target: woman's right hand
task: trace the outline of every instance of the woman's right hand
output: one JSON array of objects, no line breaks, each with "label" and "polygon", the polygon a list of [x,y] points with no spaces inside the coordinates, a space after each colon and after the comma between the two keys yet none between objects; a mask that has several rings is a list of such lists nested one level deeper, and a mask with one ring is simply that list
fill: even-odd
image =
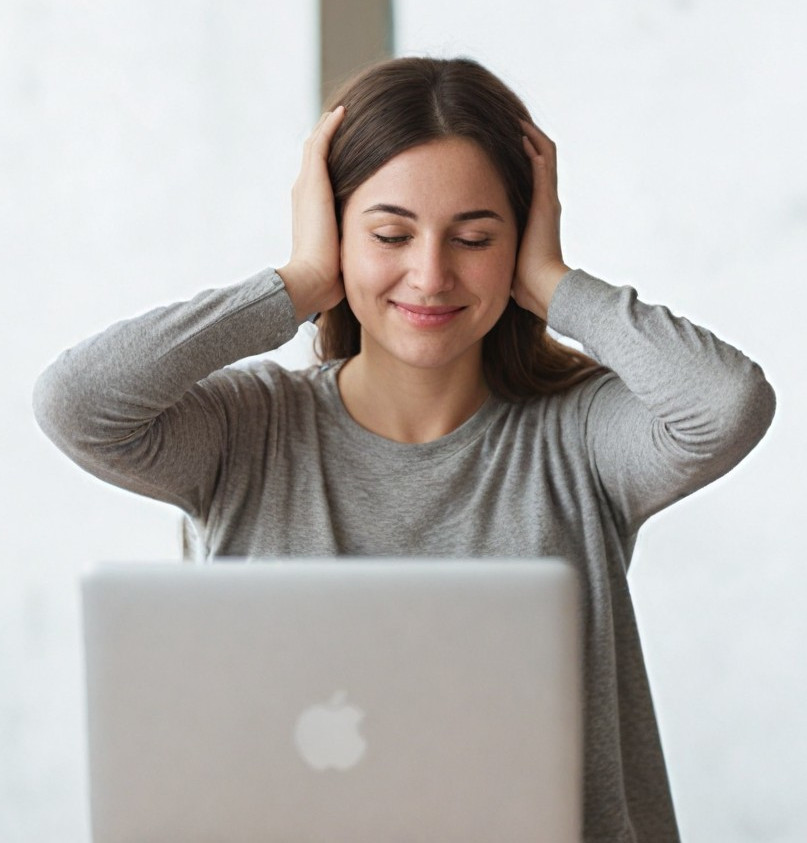
[{"label": "woman's right hand", "polygon": [[344,106],[339,106],[333,111],[324,113],[304,145],[302,167],[292,190],[292,251],[289,263],[277,270],[294,305],[298,322],[302,322],[311,314],[328,310],[340,302],[344,296],[340,262],[340,247],[333,192],[328,174],[327,159],[331,141],[344,117]]}]

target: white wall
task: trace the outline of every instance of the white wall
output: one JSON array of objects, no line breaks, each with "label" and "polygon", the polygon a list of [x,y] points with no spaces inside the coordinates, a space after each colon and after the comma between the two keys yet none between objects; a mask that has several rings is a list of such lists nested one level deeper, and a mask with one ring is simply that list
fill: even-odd
[{"label": "white wall", "polygon": [[[667,2],[555,0],[463,0],[399,0],[396,24],[400,52],[467,53],[487,63],[518,90],[559,145],[567,259],[610,280],[635,284],[645,299],[665,302],[739,345],[762,363],[779,393],[779,414],[765,442],[731,475],[652,520],[639,542],[632,579],[685,839],[690,843],[807,840],[802,760],[806,755],[804,640],[805,542],[800,522],[807,465],[798,424],[805,405],[805,349],[800,314],[805,305],[807,194],[804,36],[807,8],[797,0],[671,0]],[[86,833],[76,575],[89,561],[177,556],[177,516],[171,509],[104,486],[71,466],[36,430],[29,409],[33,378],[59,350],[118,318],[243,276],[288,256],[287,194],[297,169],[300,145],[317,113],[314,1],[78,3],[42,0],[6,0],[0,6],[0,222],[3,397],[0,600],[0,840],[80,841]]]},{"label": "white wall", "polygon": [[230,283],[288,257],[290,234],[288,194],[299,163],[301,144],[318,115],[318,42],[315,0],[241,0],[236,4],[198,0],[81,3],[50,0],[5,0],[0,6],[0,207],[2,398],[4,408],[0,502],[3,563],[0,567],[0,841],[82,841],[87,833],[76,576],[83,567],[96,560],[178,558],[178,515],[172,509],[111,488],[76,470],[36,429],[29,407],[34,376],[64,347],[120,318],[189,295],[202,288]]},{"label": "white wall", "polygon": [[762,445],[729,476],[651,520],[640,537],[631,578],[684,838],[689,843],[807,841],[805,671],[807,556],[803,525],[807,468],[801,421],[807,408],[803,313],[807,304],[807,52],[807,6],[797,0],[684,0],[650,3],[639,0],[517,0],[446,2],[402,0],[397,4],[396,41],[398,53],[466,54],[492,67],[525,98],[535,118],[558,143],[567,261],[612,281],[636,286],[644,300],[663,302],[738,345],[762,364],[779,394],[778,416]]}]

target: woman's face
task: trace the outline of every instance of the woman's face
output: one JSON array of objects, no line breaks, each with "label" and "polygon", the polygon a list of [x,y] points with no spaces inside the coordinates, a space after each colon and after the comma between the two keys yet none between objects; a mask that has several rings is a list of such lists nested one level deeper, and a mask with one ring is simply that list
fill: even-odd
[{"label": "woman's face", "polygon": [[418,367],[435,368],[476,361],[481,366],[481,340],[500,317],[509,300],[517,252],[517,226],[503,182],[486,154],[472,141],[454,137],[412,147],[389,161],[351,194],[343,211],[341,261],[347,299],[362,328],[361,353]]}]

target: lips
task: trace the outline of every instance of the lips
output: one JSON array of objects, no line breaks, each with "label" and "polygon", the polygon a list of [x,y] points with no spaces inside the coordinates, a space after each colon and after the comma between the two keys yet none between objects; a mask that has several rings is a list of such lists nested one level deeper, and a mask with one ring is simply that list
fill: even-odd
[{"label": "lips", "polygon": [[397,307],[415,313],[425,315],[441,315],[461,310],[462,306],[423,306],[398,302],[392,302]]},{"label": "lips", "polygon": [[449,305],[443,306],[425,306],[393,301],[391,303],[395,308],[409,323],[419,327],[433,327],[447,324],[455,318],[464,310],[464,306]]}]

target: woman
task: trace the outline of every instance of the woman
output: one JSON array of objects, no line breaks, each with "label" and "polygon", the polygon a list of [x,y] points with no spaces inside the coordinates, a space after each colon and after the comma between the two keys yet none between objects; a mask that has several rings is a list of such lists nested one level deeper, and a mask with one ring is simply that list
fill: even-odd
[{"label": "woman", "polygon": [[[41,376],[35,398],[39,422],[56,444],[87,470],[124,488],[179,505],[192,519],[203,557],[362,554],[562,556],[577,566],[585,587],[585,839],[663,843],[679,839],[626,579],[637,529],[650,515],[726,472],[754,446],[769,425],[775,402],[758,366],[705,330],[564,263],[560,243],[554,145],[535,127],[522,103],[495,76],[468,60],[399,59],[372,68],[347,85],[306,142],[302,168],[293,192],[294,238],[288,265],[112,327],[64,354]],[[223,367],[278,346],[314,313],[322,313],[319,341],[324,365],[293,373],[264,362],[246,370]],[[547,338],[546,324],[584,344],[595,361]]]}]

